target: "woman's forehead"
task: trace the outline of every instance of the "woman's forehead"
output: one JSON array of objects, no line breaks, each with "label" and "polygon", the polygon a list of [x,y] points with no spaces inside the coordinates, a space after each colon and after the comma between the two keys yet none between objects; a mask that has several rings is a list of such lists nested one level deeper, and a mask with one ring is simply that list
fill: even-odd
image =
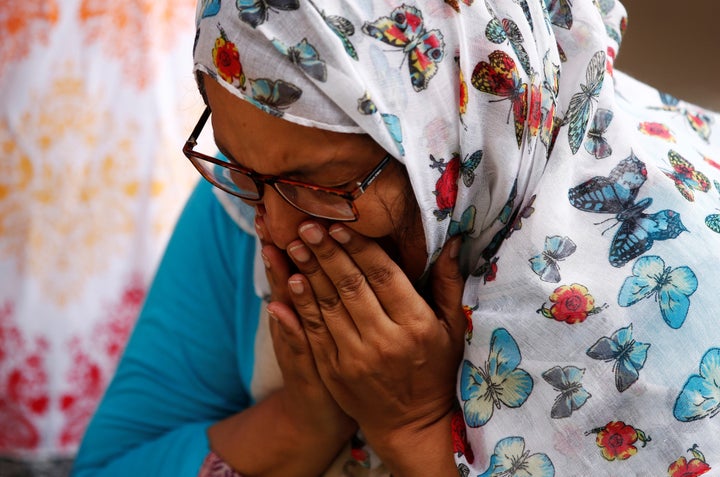
[{"label": "woman's forehead", "polygon": [[325,174],[344,176],[366,170],[369,164],[374,164],[385,152],[366,135],[334,132],[300,125],[273,116],[228,92],[214,80],[206,78],[204,82],[208,102],[213,113],[211,117],[216,142],[222,153],[243,166],[265,174],[303,176],[318,174],[321,170]]}]

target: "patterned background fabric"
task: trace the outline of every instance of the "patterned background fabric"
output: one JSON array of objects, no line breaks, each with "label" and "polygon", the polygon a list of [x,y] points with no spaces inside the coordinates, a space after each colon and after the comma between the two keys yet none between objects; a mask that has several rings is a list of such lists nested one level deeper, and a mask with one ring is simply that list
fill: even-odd
[{"label": "patterned background fabric", "polygon": [[[0,280],[0,455],[26,460],[71,457],[120,356],[177,213],[198,177],[179,150],[203,106],[191,73],[191,51],[194,32],[195,0],[165,1],[37,0],[33,1],[3,1],[0,12]],[[0,461],[0,475],[11,470]]]}]

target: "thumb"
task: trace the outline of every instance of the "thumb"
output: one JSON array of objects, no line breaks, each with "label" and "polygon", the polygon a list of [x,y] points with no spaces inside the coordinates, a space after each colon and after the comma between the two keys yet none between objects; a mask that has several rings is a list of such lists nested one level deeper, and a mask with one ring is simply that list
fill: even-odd
[{"label": "thumb", "polygon": [[466,321],[462,307],[462,299],[465,281],[461,271],[458,259],[462,237],[456,235],[446,243],[431,272],[431,291],[439,317],[447,322],[453,336],[464,336]]}]

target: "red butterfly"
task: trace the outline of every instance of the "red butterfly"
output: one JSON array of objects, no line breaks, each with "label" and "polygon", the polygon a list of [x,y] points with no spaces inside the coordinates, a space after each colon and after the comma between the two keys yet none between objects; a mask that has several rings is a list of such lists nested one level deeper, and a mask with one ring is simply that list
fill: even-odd
[{"label": "red butterfly", "polygon": [[503,51],[497,50],[489,54],[489,62],[481,61],[475,67],[471,79],[472,85],[480,91],[498,96],[511,101],[514,120],[515,134],[519,147],[522,141],[528,108],[528,85],[523,83],[513,59]]}]

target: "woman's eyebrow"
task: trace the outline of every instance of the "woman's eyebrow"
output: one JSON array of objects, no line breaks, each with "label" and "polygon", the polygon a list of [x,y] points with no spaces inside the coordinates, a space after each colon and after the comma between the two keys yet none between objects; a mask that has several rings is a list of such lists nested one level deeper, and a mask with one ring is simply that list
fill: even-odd
[{"label": "woman's eyebrow", "polygon": [[[283,171],[281,174],[273,174],[273,176],[280,177],[284,177],[296,180],[312,178],[311,177],[306,169],[301,168],[287,171]],[[233,164],[261,175],[264,174],[257,172],[236,160],[226,149],[219,140],[215,139],[216,146],[221,154],[222,154]]]}]

